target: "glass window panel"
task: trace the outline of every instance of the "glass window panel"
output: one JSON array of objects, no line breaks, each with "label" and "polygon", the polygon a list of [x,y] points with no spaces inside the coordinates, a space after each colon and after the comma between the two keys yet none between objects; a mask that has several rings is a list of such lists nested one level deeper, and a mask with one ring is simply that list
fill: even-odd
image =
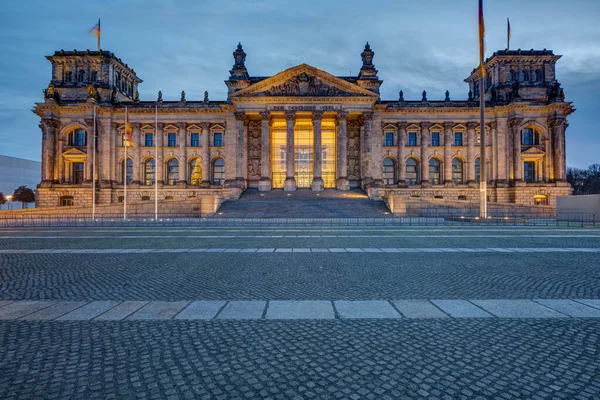
[{"label": "glass window panel", "polygon": [[440,133],[438,132],[433,132],[431,135],[431,145],[434,146],[440,146]]},{"label": "glass window panel", "polygon": [[176,140],[176,133],[169,133],[168,136],[168,147],[174,147],[177,145]]},{"label": "glass window panel", "polygon": [[310,188],[312,183],[313,176],[314,148],[314,134],[312,122],[311,120],[307,120],[297,119],[294,132],[295,158],[295,178],[297,188]]},{"label": "glass window panel", "polygon": [[172,159],[168,161],[167,166],[167,184],[170,185],[175,185],[178,183],[179,169],[179,163],[177,159]]},{"label": "glass window panel", "polygon": [[145,133],[145,145],[146,147],[150,147],[154,146],[153,141],[153,133]]},{"label": "glass window panel", "polygon": [[463,146],[463,133],[461,132],[455,132],[454,135],[454,145],[457,146]]},{"label": "glass window panel", "polygon": [[287,138],[286,121],[283,119],[279,120],[274,120],[272,125],[271,140],[272,179],[272,188],[283,188],[286,175],[286,142]]},{"label": "glass window panel", "polygon": [[431,184],[440,184],[440,161],[434,158],[433,158],[429,160],[429,180]]},{"label": "glass window panel", "polygon": [[417,146],[417,135],[415,132],[412,132],[408,133],[408,146]]},{"label": "glass window panel", "polygon": [[396,171],[395,164],[394,160],[388,157],[389,158],[384,158],[383,163],[383,176],[384,184],[387,185],[392,185],[396,183]]},{"label": "glass window panel", "polygon": [[394,133],[392,132],[386,132],[385,135],[385,146],[394,146]]},{"label": "glass window panel", "polygon": [[458,184],[463,183],[463,162],[460,160],[455,158],[452,162],[452,177],[453,183]]},{"label": "glass window panel", "polygon": [[150,159],[145,162],[144,169],[144,184],[149,186],[150,185],[154,185],[155,181],[155,161],[154,159]]},{"label": "glass window panel", "polygon": [[213,140],[213,145],[216,147],[221,147],[223,146],[222,137],[223,139],[223,134],[221,133],[214,133]]},{"label": "glass window panel", "polygon": [[190,144],[192,147],[196,147],[200,146],[200,144],[199,133],[191,133],[191,137]]},{"label": "glass window panel", "polygon": [[406,182],[409,184],[415,184],[419,183],[419,178],[418,163],[416,159],[414,158],[408,158],[406,162]]},{"label": "glass window panel", "polygon": [[124,174],[126,168],[126,175],[127,183],[128,185],[132,183],[133,167],[133,163],[132,159],[128,158],[127,160],[127,164],[125,166],[125,159],[121,164],[121,177],[120,181],[123,182]]},{"label": "glass window panel", "polygon": [[223,159],[221,158],[217,158],[213,163],[213,184],[217,185],[221,185],[224,181],[225,177],[225,163]]},{"label": "glass window panel", "polygon": [[84,163],[76,162],[78,163],[73,163],[73,183],[78,184],[83,182],[84,174]]},{"label": "glass window panel", "polygon": [[533,183],[535,180],[535,163],[533,162],[524,162],[524,178],[525,182],[529,183]]}]

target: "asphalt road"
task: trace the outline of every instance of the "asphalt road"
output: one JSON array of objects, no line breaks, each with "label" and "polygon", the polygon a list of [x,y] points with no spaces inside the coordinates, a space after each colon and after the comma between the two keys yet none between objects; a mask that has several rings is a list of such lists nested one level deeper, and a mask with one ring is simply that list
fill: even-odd
[{"label": "asphalt road", "polygon": [[[398,311],[398,318],[340,318],[338,308],[334,319],[268,319],[269,305],[260,319],[150,320],[80,320],[27,320],[26,313],[0,323],[0,399],[69,398],[344,399],[454,398],[600,398],[600,318],[499,317],[492,310],[489,318],[419,318]],[[280,227],[0,229],[0,303],[0,312],[27,300],[84,304],[94,301],[182,303],[205,300],[227,302],[258,300],[271,304],[295,301],[386,301],[417,299],[433,304],[439,299],[476,303],[480,300],[574,300],[581,307],[584,300],[600,300],[600,229],[505,227],[458,228],[454,227],[289,227]]]}]

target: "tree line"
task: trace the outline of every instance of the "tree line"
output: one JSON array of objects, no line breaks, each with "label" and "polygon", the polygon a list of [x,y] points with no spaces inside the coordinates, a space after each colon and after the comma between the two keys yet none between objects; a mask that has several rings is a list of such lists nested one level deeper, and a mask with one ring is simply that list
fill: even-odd
[{"label": "tree line", "polygon": [[600,164],[592,164],[586,169],[580,169],[572,167],[567,167],[567,180],[572,186],[574,195],[581,195],[600,194]]},{"label": "tree line", "polygon": [[[25,185],[19,187],[13,192],[11,202],[21,202],[23,209],[26,203],[31,203],[35,202],[35,191],[29,188]],[[4,194],[0,191],[0,208],[4,204],[8,202],[8,200]]]}]

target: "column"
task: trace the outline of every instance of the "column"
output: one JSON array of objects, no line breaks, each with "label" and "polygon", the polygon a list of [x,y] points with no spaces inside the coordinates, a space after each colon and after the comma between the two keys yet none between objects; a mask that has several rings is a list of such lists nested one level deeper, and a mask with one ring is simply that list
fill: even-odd
[{"label": "column", "polygon": [[202,130],[201,134],[202,146],[202,180],[201,187],[210,187],[210,135],[209,128],[210,124],[207,122],[203,122],[199,124]]},{"label": "column", "polygon": [[92,174],[93,168],[92,164],[93,156],[92,151],[93,153],[93,129],[94,123],[93,119],[86,119],[85,122],[88,128],[86,131],[86,154],[85,171],[85,175],[84,182],[92,182]]},{"label": "column", "polygon": [[261,120],[261,178],[259,182],[259,191],[269,191],[272,189],[271,174],[271,165],[270,152],[271,148],[270,137],[270,111],[264,111],[260,112]]},{"label": "column", "polygon": [[444,179],[446,185],[453,185],[452,176],[452,157],[451,150],[453,135],[453,129],[454,123],[451,121],[445,121],[444,124]]},{"label": "column", "polygon": [[99,154],[99,179],[102,183],[107,184],[110,180],[110,122],[105,120],[101,123],[97,120],[98,128]]},{"label": "column", "polygon": [[361,148],[362,180],[362,185],[363,189],[370,185],[373,181],[371,169],[372,149],[372,136],[373,112],[364,112],[363,115],[363,139],[361,144]]},{"label": "column", "polygon": [[506,185],[509,174],[508,170],[507,139],[507,128],[505,119],[498,119],[497,122],[496,134],[497,140],[496,144],[497,150],[497,185]]},{"label": "column", "polygon": [[523,181],[522,165],[521,152],[521,136],[519,128],[522,124],[523,120],[522,118],[517,118],[509,121],[509,127],[511,132],[513,148],[512,150],[513,156],[514,183]]},{"label": "column", "polygon": [[312,115],[314,134],[314,161],[313,180],[311,185],[312,191],[324,191],[324,182],[322,178],[322,134],[321,130],[323,111],[314,111]]},{"label": "column", "polygon": [[110,123],[111,128],[109,133],[110,139],[110,150],[109,173],[111,183],[116,183],[120,181],[117,177],[117,165],[116,147],[121,145],[121,140],[118,130],[119,123]]},{"label": "column", "polygon": [[549,182],[555,182],[554,163],[554,152],[553,148],[554,146],[553,133],[553,129],[552,125],[551,120],[547,120],[547,134],[545,140],[545,148],[546,154],[545,158],[546,170],[546,176]]},{"label": "column", "polygon": [[555,181],[566,181],[565,144],[565,137],[566,123],[565,119],[561,117],[558,117],[551,120],[551,128],[554,133],[553,138],[553,150],[554,172]]},{"label": "column", "polygon": [[406,121],[402,121],[398,123],[398,143],[397,166],[398,186],[406,186],[406,138],[407,134],[406,129],[407,125],[408,125]]},{"label": "column", "polygon": [[294,137],[295,115],[295,111],[286,111],[285,114],[287,126],[286,155],[286,179],[284,183],[284,191],[296,191],[296,184],[294,174],[295,159],[294,146]]},{"label": "column", "polygon": [[498,147],[497,128],[497,124],[495,121],[490,123],[490,134],[491,138],[490,142],[491,146],[490,156],[491,160],[491,168],[490,175],[488,181],[496,181],[498,178]]},{"label": "column", "polygon": [[236,153],[235,168],[236,174],[235,181],[233,186],[244,186],[243,167],[243,162],[244,158],[243,154],[244,132],[244,128],[247,117],[244,112],[235,112],[234,114],[236,121]]},{"label": "column", "polygon": [[185,122],[178,122],[178,141],[179,147],[178,151],[179,163],[179,179],[178,186],[185,186],[188,180],[187,173],[188,173],[187,162],[187,133],[186,129],[187,125]]},{"label": "column", "polygon": [[136,184],[139,185],[141,181],[141,146],[142,146],[140,129],[141,125],[140,123],[132,123],[133,137],[132,160],[133,164],[132,177],[132,184]]},{"label": "column", "polygon": [[428,150],[428,146],[430,135],[429,127],[431,122],[425,121],[420,124],[421,126],[421,130],[420,134],[421,138],[420,152],[421,166],[421,184],[426,186],[429,185],[429,169]]},{"label": "column", "polygon": [[347,177],[347,119],[348,113],[344,111],[339,111],[337,115],[338,128],[337,135],[337,172],[338,178],[336,181],[336,189],[339,190],[346,191],[350,189]]},{"label": "column", "polygon": [[155,136],[157,149],[158,149],[158,158],[155,162],[155,178],[160,185],[164,183],[163,166],[164,157],[163,156],[164,151],[163,146],[163,135],[164,137],[163,128],[164,124],[159,122],[156,128]]},{"label": "column", "polygon": [[55,180],[54,171],[55,161],[56,157],[55,156],[56,138],[59,125],[58,121],[50,120],[43,120],[39,125],[43,135],[42,138],[42,182],[51,182]]},{"label": "column", "polygon": [[479,123],[473,122],[467,122],[467,139],[468,143],[467,152],[467,183],[472,184],[476,184],[475,164],[475,160],[476,156],[475,151],[475,143],[476,139],[475,134],[475,130]]},{"label": "column", "polygon": [[57,141],[57,148],[58,170],[58,180],[61,184],[65,182],[65,176],[64,171],[65,167],[65,163],[64,159],[62,155],[63,151],[64,139],[60,137]]}]

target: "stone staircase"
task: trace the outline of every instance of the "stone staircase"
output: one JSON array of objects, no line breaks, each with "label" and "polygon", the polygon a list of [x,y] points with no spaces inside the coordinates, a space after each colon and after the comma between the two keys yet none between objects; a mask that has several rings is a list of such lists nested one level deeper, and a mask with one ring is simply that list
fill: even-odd
[{"label": "stone staircase", "polygon": [[392,216],[383,201],[370,200],[362,190],[355,190],[344,192],[333,190],[327,190],[320,192],[314,192],[307,189],[303,189],[292,192],[285,192],[281,190],[274,190],[267,192],[260,192],[255,189],[247,189],[241,196],[239,200],[223,202],[215,217],[230,218],[380,218]]}]

